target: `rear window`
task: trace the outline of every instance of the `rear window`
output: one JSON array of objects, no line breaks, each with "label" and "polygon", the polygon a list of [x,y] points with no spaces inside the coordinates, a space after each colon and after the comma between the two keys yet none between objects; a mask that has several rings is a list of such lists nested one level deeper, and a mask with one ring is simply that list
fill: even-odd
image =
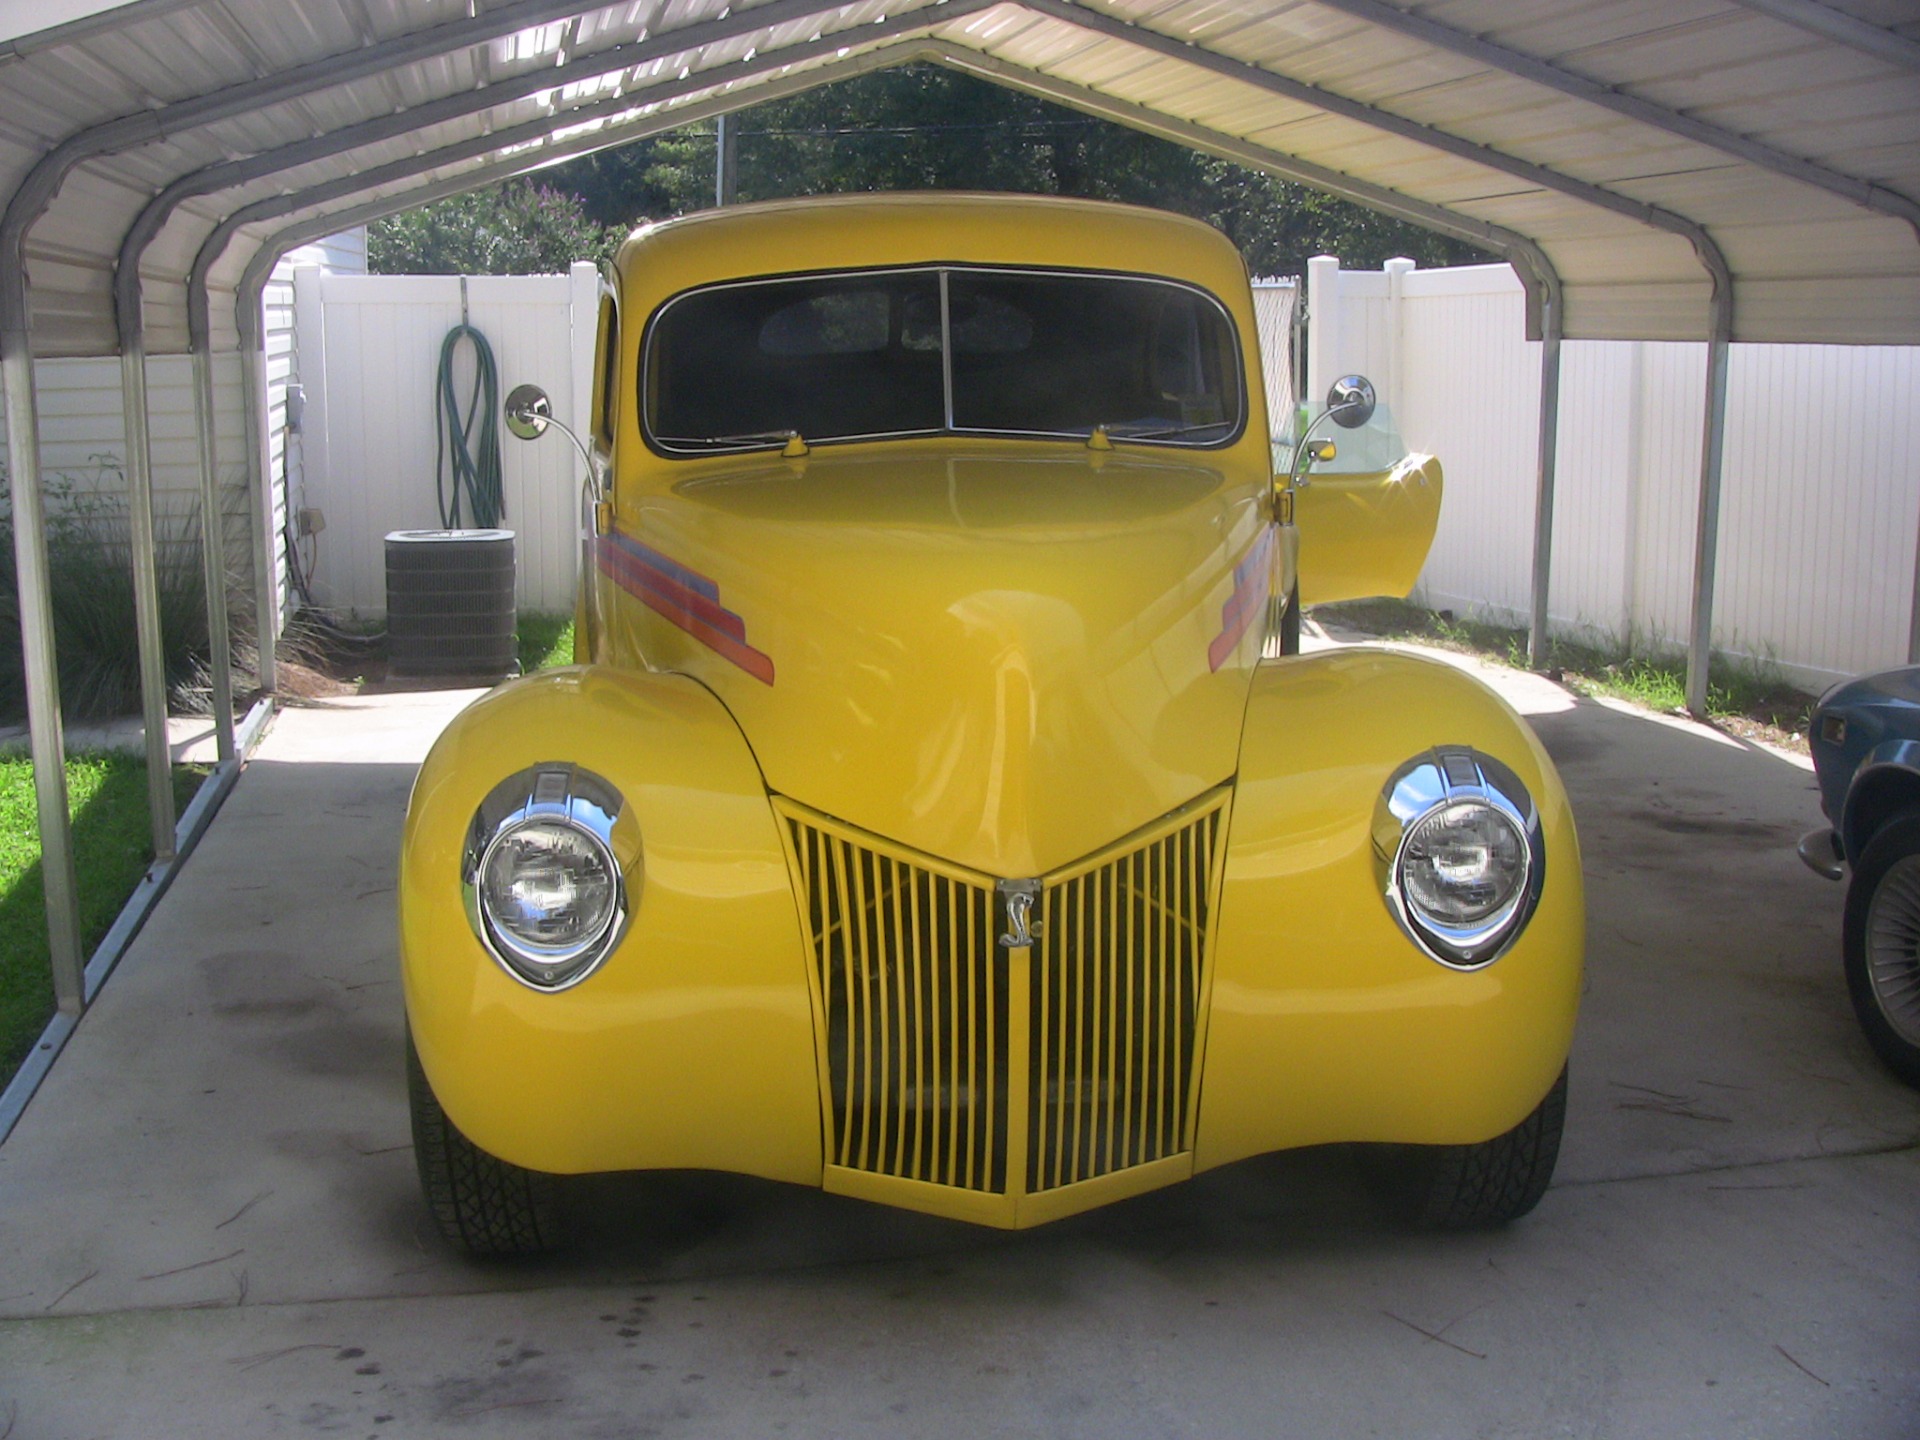
[{"label": "rear window", "polygon": [[1223,306],[1207,292],[1172,281],[1102,273],[933,267],[922,269],[816,275],[729,284],[688,292],[663,304],[648,329],[641,379],[645,431],[652,447],[668,454],[701,454],[779,446],[796,434],[811,444],[948,432],[1085,440],[1098,427],[1116,439],[1204,448],[1232,442],[1244,421],[1244,388],[1235,329]]}]

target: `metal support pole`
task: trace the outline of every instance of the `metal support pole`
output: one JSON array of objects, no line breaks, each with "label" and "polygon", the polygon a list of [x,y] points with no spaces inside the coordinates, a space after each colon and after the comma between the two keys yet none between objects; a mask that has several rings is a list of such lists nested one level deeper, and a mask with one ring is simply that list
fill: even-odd
[{"label": "metal support pole", "polygon": [[276,682],[274,649],[280,627],[278,578],[274,562],[276,531],[274,498],[271,488],[271,466],[267,446],[266,378],[264,345],[257,326],[242,332],[239,350],[242,373],[247,462],[246,466],[247,488],[252,511],[251,538],[255,575],[255,600],[256,670],[260,687],[272,692]]},{"label": "metal support pole", "polygon": [[716,180],[715,203],[717,207],[726,207],[737,202],[737,146],[738,130],[733,115],[723,114],[716,119]]},{"label": "metal support pole", "polygon": [[1537,478],[1533,560],[1530,593],[1529,666],[1537,671],[1546,668],[1548,644],[1548,612],[1556,477],[1562,329],[1562,309],[1557,285],[1543,298],[1541,324],[1542,336],[1539,426],[1537,441]]},{"label": "metal support pole", "polygon": [[212,705],[219,762],[230,763],[237,753],[233,717],[229,623],[227,609],[223,519],[218,489],[215,449],[215,403],[211,345],[205,333],[195,336],[192,361],[200,463],[201,537],[211,660]]},{"label": "metal support pole", "polygon": [[144,347],[137,332],[123,350],[121,363],[126,454],[126,479],[149,803],[155,859],[166,861],[175,853],[176,816],[171,779],[167,694],[156,567],[151,478],[150,416]]},{"label": "metal support pole", "polygon": [[14,541],[32,765],[34,775],[52,978],[57,1006],[62,1013],[77,1016],[84,1007],[85,984],[77,883],[73,857],[46,540],[32,352],[24,305],[25,277],[17,272],[0,280],[0,285],[18,286],[5,323],[0,323],[0,380],[4,381],[10,458]]},{"label": "metal support pole", "polygon": [[1718,326],[1708,346],[1707,391],[1694,568],[1694,593],[1686,681],[1686,697],[1689,710],[1696,716],[1705,716],[1708,696],[1713,594],[1715,581],[1730,343],[1727,327]]}]

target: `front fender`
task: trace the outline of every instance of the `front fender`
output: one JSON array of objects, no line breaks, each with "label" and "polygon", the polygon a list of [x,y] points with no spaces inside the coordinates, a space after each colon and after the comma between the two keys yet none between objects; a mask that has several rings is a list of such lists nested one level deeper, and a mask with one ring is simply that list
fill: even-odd
[{"label": "front fender", "polygon": [[[755,759],[728,711],[705,688],[683,677],[588,667],[550,671],[503,687],[466,710],[438,740],[416,779],[406,825],[399,886],[402,970],[409,1026],[434,1092],[460,1130],[487,1152],[531,1169],[568,1173],[655,1167],[723,1169],[814,1184],[821,1176],[820,1106],[805,946],[779,833]],[[618,787],[640,828],[641,858],[628,880],[633,919],[618,948],[586,981],[559,993],[538,993],[510,977],[476,940],[464,913],[460,888],[461,849],[475,809],[495,783],[526,766],[573,761]]]},{"label": "front fender", "polygon": [[1839,830],[1849,862],[1855,865],[1875,833],[1892,817],[1920,801],[1920,741],[1898,738],[1880,741],[1863,757],[1848,783]]},{"label": "front fender", "polygon": [[[1382,650],[1350,649],[1262,663],[1250,697],[1217,919],[1214,975],[1196,1149],[1196,1169],[1282,1148],[1336,1141],[1473,1143],[1501,1134],[1527,1115],[1551,1087],[1567,1057],[1581,984],[1584,918],[1580,855],[1564,790],[1531,729],[1488,688],[1448,664]],[[1471,746],[1509,765],[1528,788],[1542,817],[1546,884],[1538,908],[1513,948],[1484,970],[1462,974],[1417,950],[1384,905],[1369,833],[1378,795],[1400,764],[1437,745]]]}]

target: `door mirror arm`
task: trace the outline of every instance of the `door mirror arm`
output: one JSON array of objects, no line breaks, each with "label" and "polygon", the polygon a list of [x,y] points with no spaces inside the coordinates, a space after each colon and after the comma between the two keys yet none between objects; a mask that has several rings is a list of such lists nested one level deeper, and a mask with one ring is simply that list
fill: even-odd
[{"label": "door mirror arm", "polygon": [[528,383],[517,386],[508,395],[503,406],[505,422],[510,432],[522,440],[538,439],[550,427],[557,429],[570,440],[583,462],[585,477],[582,488],[583,515],[595,534],[605,534],[610,527],[611,519],[592,453],[576,432],[552,414],[550,398],[541,387]]}]

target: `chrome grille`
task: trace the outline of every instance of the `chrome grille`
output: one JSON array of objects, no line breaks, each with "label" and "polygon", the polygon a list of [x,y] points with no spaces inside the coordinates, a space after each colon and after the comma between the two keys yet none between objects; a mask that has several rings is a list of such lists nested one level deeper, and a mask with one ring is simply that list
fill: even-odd
[{"label": "chrome grille", "polygon": [[1217,804],[1181,826],[1119,856],[1050,879],[1044,893],[1032,1006],[1029,1192],[1051,1189],[1168,1157],[1185,1149],[1213,858],[1221,807]]},{"label": "chrome grille", "polygon": [[835,1164],[879,1174],[998,1193],[1005,1188],[1008,1046],[1005,971],[995,963],[993,890],[867,846],[858,835],[817,817],[788,815],[818,971],[831,1095],[829,1148]]},{"label": "chrome grille", "polygon": [[1006,925],[994,880],[921,856],[780,799],[813,952],[828,1152],[833,1166],[995,1195],[1053,1190],[1187,1151],[1205,967],[1207,920],[1226,796],[1223,789],[1111,850],[1041,880],[1035,942],[1016,967],[997,940]]}]

